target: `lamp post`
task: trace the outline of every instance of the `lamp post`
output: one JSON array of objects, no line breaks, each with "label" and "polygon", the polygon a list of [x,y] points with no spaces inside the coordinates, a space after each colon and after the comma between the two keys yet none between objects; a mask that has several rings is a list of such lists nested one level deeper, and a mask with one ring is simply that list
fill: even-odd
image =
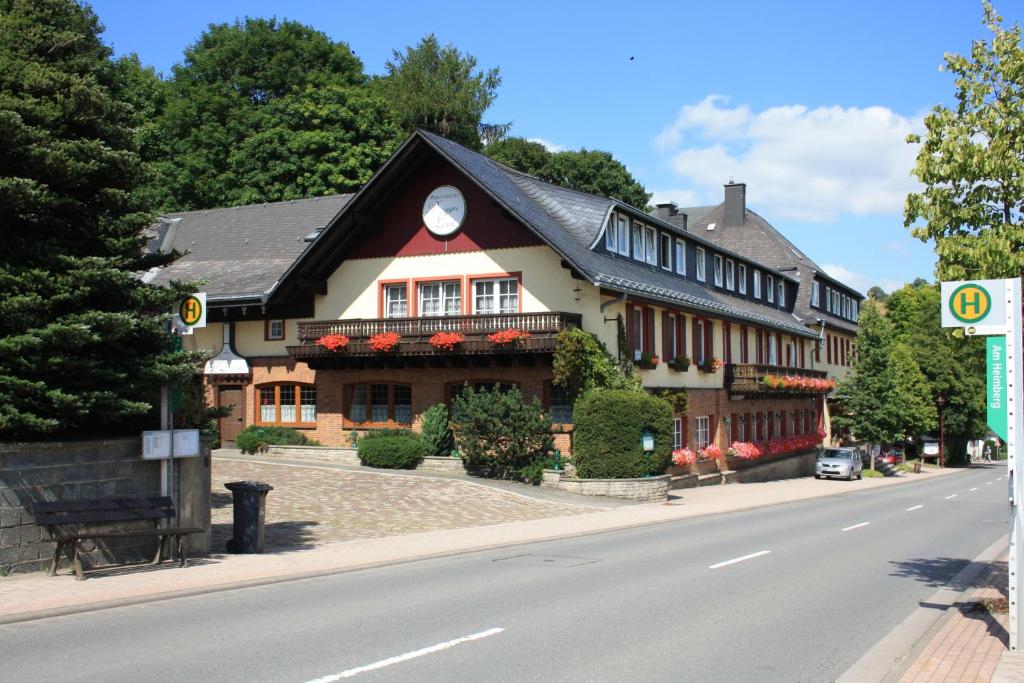
[{"label": "lamp post", "polygon": [[943,410],[948,402],[944,394],[940,393],[935,399],[935,403],[939,416],[940,427],[939,444],[939,466],[944,468],[944,415]]}]

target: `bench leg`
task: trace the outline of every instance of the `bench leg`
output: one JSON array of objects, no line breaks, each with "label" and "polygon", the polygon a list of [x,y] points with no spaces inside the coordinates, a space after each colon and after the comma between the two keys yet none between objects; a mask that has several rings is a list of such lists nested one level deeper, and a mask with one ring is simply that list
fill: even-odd
[{"label": "bench leg", "polygon": [[183,536],[179,534],[176,538],[176,549],[179,561],[179,566],[183,568],[186,564],[186,558],[183,546]]},{"label": "bench leg", "polygon": [[55,576],[59,566],[61,553],[64,551],[64,541],[58,541],[56,547],[51,563],[49,571],[49,576]]},{"label": "bench leg", "polygon": [[85,579],[81,565],[79,543],[76,539],[73,543],[73,562],[76,578],[76,580],[80,581]]},{"label": "bench leg", "polygon": [[158,535],[158,544],[156,552],[153,560],[151,564],[160,564],[163,559],[163,550],[164,542],[166,537],[162,535]]}]

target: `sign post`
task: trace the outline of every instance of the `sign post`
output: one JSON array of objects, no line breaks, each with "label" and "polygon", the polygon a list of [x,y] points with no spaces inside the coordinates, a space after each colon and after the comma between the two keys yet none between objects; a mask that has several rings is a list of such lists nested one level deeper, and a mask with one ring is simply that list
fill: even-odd
[{"label": "sign post", "polygon": [[1020,647],[1020,631],[1024,618],[1024,575],[1024,491],[1024,476],[1017,471],[1024,469],[1024,395],[1022,359],[1024,355],[1021,322],[1021,279],[949,282],[941,282],[942,327],[963,327],[966,335],[986,335],[987,402],[987,422],[991,429],[1007,443],[1008,458],[1007,462],[1009,513],[1009,628],[1010,650],[1017,651]]}]

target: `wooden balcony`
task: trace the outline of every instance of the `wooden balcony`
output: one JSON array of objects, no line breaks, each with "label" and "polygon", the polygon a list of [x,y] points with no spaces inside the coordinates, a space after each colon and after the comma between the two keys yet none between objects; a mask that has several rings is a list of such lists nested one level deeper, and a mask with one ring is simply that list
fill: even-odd
[{"label": "wooden balcony", "polygon": [[[554,354],[557,334],[564,330],[581,326],[581,314],[559,312],[494,314],[405,318],[330,320],[299,322],[299,345],[287,347],[289,355],[314,367],[425,366],[465,365],[469,363],[488,365],[493,361],[498,364],[532,364],[534,356]],[[371,349],[368,339],[383,332],[396,332],[401,336],[397,347],[391,352],[377,352]],[[437,349],[428,342],[437,332],[458,332],[466,338],[452,350]],[[488,335],[508,329],[522,330],[530,333],[529,337],[512,344],[495,344],[488,339]],[[344,335],[350,339],[343,349],[331,351],[315,342],[326,335]]]},{"label": "wooden balcony", "polygon": [[827,372],[823,371],[781,366],[753,364],[726,364],[725,369],[724,385],[730,395],[767,396],[780,398],[791,397],[803,397],[827,394],[831,389],[802,388],[798,387],[786,388],[769,388],[764,381],[765,376],[806,378],[817,380],[827,380]]}]

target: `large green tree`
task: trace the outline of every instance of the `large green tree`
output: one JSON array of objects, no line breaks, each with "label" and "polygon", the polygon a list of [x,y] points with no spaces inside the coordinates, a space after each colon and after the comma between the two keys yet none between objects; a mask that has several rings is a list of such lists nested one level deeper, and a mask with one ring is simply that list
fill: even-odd
[{"label": "large green tree", "polygon": [[894,337],[911,349],[915,360],[927,380],[927,390],[932,403],[940,394],[946,398],[947,404],[944,410],[944,427],[947,462],[955,463],[967,460],[966,445],[969,440],[982,437],[986,433],[985,416],[985,375],[984,342],[981,338],[963,336],[955,331],[941,328],[941,306],[939,288],[933,284],[922,284],[917,286],[909,285],[893,292],[886,302],[887,315],[894,327]]},{"label": "large green tree", "polygon": [[652,195],[632,176],[623,164],[615,159],[609,152],[593,150],[550,152],[541,144],[514,137],[510,137],[488,145],[484,151],[488,156],[516,169],[558,185],[597,195],[614,198],[641,209],[646,209]]},{"label": "large green tree", "polygon": [[[159,113],[161,137],[152,148],[160,182],[167,185],[165,208],[203,208],[267,201],[275,201],[354,190],[365,183],[396,146],[399,132],[384,100],[368,87],[362,64],[344,42],[335,42],[323,33],[296,22],[249,18],[230,24],[212,24],[188,50],[167,83],[166,102]],[[149,87],[142,78],[139,87]]]},{"label": "large green tree", "polygon": [[192,358],[169,350],[158,313],[168,311],[180,292],[144,285],[136,274],[151,264],[143,256],[141,232],[151,219],[134,192],[145,170],[136,152],[135,130],[140,122],[137,110],[120,96],[119,70],[99,36],[101,29],[94,12],[72,0],[0,0],[0,225],[4,226],[0,249],[0,439],[133,430],[133,420],[148,413],[160,383],[192,374]]},{"label": "large green tree", "polygon": [[484,71],[476,71],[477,61],[474,56],[461,52],[453,45],[442,46],[434,34],[429,34],[414,47],[407,47],[404,53],[394,49],[392,59],[386,62],[387,76],[379,82],[398,123],[406,134],[417,128],[429,130],[473,149],[481,149],[484,139],[496,139],[503,136],[510,124],[484,124],[483,115],[496,98],[496,91],[502,80],[498,67]]},{"label": "large green tree", "polygon": [[1024,128],[1024,54],[1019,23],[1007,30],[988,0],[984,2],[984,23],[992,33],[991,40],[975,40],[969,56],[946,54],[946,69],[955,76],[955,106],[936,106],[925,119],[926,133],[923,139],[913,134],[907,142],[922,143],[913,172],[925,188],[906,197],[905,223],[922,241],[934,240],[938,257],[937,274],[940,280],[1017,277],[1024,271]]}]

